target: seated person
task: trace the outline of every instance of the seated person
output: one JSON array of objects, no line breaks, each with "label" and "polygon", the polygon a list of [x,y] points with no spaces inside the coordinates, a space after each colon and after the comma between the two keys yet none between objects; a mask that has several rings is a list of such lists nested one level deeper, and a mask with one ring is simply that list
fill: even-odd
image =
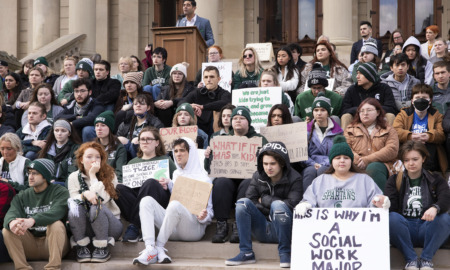
[{"label": "seated person", "polygon": [[382,67],[378,74],[379,74],[380,77],[384,74],[390,71],[391,71],[390,66],[390,61],[391,57],[402,52],[403,43],[395,43],[393,48],[392,50],[385,53],[385,56],[382,62]]},{"label": "seated person", "polygon": [[167,58],[168,56],[166,48],[158,47],[154,49],[152,56],[153,66],[152,66],[145,70],[143,79],[142,83],[144,91],[150,93],[155,101],[156,101],[161,91],[162,86],[168,85],[170,76],[171,67],[166,64]]},{"label": "seated person", "polygon": [[[315,63],[311,71],[308,76],[307,85],[311,90],[300,93],[295,101],[295,110],[294,115],[299,116],[303,120],[308,122],[312,120],[313,116],[312,110],[312,105],[315,99],[319,95],[317,94],[321,92],[325,94],[325,97],[329,99],[331,103],[331,110],[329,116],[339,116],[341,112],[342,96],[335,92],[324,89],[328,86],[327,73],[320,63]],[[335,121],[340,118],[336,117]]]},{"label": "seated person", "polygon": [[[259,87],[273,87],[280,86],[280,84],[277,77],[278,77],[276,73],[271,69],[267,69],[262,72],[260,77],[261,77],[260,81],[259,82]],[[290,113],[291,115],[294,111],[294,105],[293,101],[288,94],[288,93],[283,91],[282,94],[282,104],[283,104],[288,107]]]},{"label": "seated person", "polygon": [[289,110],[286,105],[282,104],[274,104],[269,112],[267,122],[267,126],[272,126],[288,124],[294,123],[291,115],[289,112]]},{"label": "seated person", "polygon": [[319,92],[312,105],[313,111],[313,119],[307,124],[308,152],[308,160],[303,163],[307,166],[302,172],[303,180],[303,191],[305,191],[315,178],[328,170],[330,165],[328,157],[331,148],[333,144],[333,139],[338,135],[342,135],[343,131],[339,125],[330,117],[331,107],[331,101],[321,92]]},{"label": "seated person", "polygon": [[[77,64],[76,67],[77,79],[85,78],[90,79],[94,79],[93,63],[90,59],[86,58],[82,58]],[[72,87],[73,80],[71,80],[63,86],[57,97],[57,102],[63,106],[66,105],[74,99],[74,95],[73,86]]]},{"label": "seated person", "polygon": [[41,260],[49,260],[44,269],[61,269],[61,263],[62,259],[69,251],[69,242],[66,231],[64,219],[67,214],[67,201],[69,197],[69,193],[67,189],[59,185],[50,184],[54,170],[54,165],[51,160],[43,159],[37,159],[29,164],[28,168],[30,188],[22,191],[14,197],[9,210],[5,217],[4,222],[3,237],[10,256],[14,263],[15,269],[32,269],[26,259]]},{"label": "seated person", "polygon": [[384,74],[381,77],[382,82],[386,84],[391,88],[395,101],[398,111],[405,107],[411,106],[410,99],[413,86],[420,83],[418,79],[413,76],[409,75],[407,72],[410,66],[408,58],[405,54],[400,53],[390,57],[390,67],[391,71]]},{"label": "seated person", "polygon": [[14,119],[14,118],[13,114],[10,114],[7,112],[4,113],[3,108],[6,112],[8,110],[9,106],[0,106],[0,137],[7,133],[15,133],[15,129],[10,125],[7,125],[6,122],[7,117],[11,119],[11,118]]},{"label": "seated person", "polygon": [[238,89],[247,85],[258,85],[260,78],[261,74],[264,70],[261,64],[259,59],[258,54],[255,49],[251,47],[247,47],[242,50],[241,56],[238,63],[239,66],[236,72],[233,76],[233,89]]},{"label": "seated person", "polygon": [[236,203],[236,221],[238,228],[240,241],[239,245],[240,253],[235,257],[225,261],[225,265],[236,265],[252,263],[256,262],[254,253],[252,249],[252,235],[256,236],[256,239],[265,243],[278,243],[278,251],[280,259],[280,267],[285,268],[289,268],[291,259],[291,240],[293,216],[293,208],[299,203],[302,198],[302,179],[300,174],[290,167],[290,161],[286,147],[282,142],[273,142],[263,146],[257,157],[257,170],[253,176],[244,198],[239,199]]},{"label": "seated person", "polygon": [[300,72],[297,67],[294,63],[292,55],[289,47],[286,46],[279,49],[276,54],[277,55],[275,64],[272,68],[277,74],[277,78],[283,92],[288,94],[291,100],[291,101],[295,101],[297,96],[297,90],[299,87],[299,80]]},{"label": "seated person", "polygon": [[[355,63],[351,72],[352,74],[352,79],[353,83],[357,83],[357,71],[359,66],[364,63],[373,63],[377,67],[381,66],[380,65],[380,57],[382,57],[378,55],[377,42],[374,38],[370,38],[366,41],[365,41],[363,46],[361,47],[359,60],[360,59],[362,60],[356,63]],[[376,71],[378,72],[378,68],[377,69]]]},{"label": "seated person", "polygon": [[306,64],[306,62],[301,59],[302,53],[303,51],[301,46],[296,43],[292,43],[287,46],[290,48],[293,58],[294,63],[297,67],[299,71],[300,72],[301,72]]},{"label": "seated person", "polygon": [[119,80],[110,78],[110,73],[111,67],[110,63],[104,60],[100,60],[102,61],[94,63],[94,72],[95,78],[92,83],[92,97],[99,103],[106,108],[104,109],[113,111],[120,94],[121,84]]},{"label": "seated person", "polygon": [[[388,180],[384,194],[390,198],[391,204],[389,218],[389,234],[390,242],[401,251],[406,262],[405,269],[433,269],[432,258],[441,245],[443,244],[450,234],[450,216],[447,212],[450,205],[450,193],[449,188],[446,182],[439,173],[431,173],[423,167],[424,164],[429,155],[425,145],[421,142],[409,140],[403,144],[400,150],[399,156],[405,167],[405,170],[396,175],[392,175]],[[419,258],[414,249],[417,246],[424,247]]]},{"label": "seated person", "polygon": [[[197,124],[197,118],[192,107],[189,103],[184,103],[179,105],[174,116],[173,115],[172,127],[188,126],[192,126]],[[202,149],[206,149],[208,145],[208,136],[204,131],[199,128],[198,128],[196,141],[198,148]]]},{"label": "seated person", "polygon": [[101,112],[105,111],[105,107],[94,98],[92,96],[92,84],[90,80],[86,78],[83,78],[72,81],[72,86],[74,89],[74,94],[75,100],[71,101],[57,117],[57,119],[65,119],[71,122],[72,125],[77,132],[82,135],[83,142],[91,141],[95,136],[94,120]]},{"label": "seated person", "polygon": [[24,156],[29,159],[33,160],[37,157],[37,153],[45,146],[46,142],[45,140],[50,129],[52,125],[48,122],[46,113],[46,109],[44,105],[38,102],[35,102],[30,104],[28,108],[28,123],[17,131],[16,133],[22,141],[23,151]]},{"label": "seated person", "polygon": [[14,133],[5,133],[0,139],[0,152],[2,156],[0,159],[0,163],[1,181],[7,183],[13,187],[17,193],[28,188],[28,172],[27,167],[31,161],[27,158],[22,155],[22,146],[20,138]]},{"label": "seated person", "polygon": [[432,63],[425,58],[421,55],[421,46],[419,41],[416,37],[412,36],[405,41],[402,51],[407,55],[410,65],[408,73],[413,76],[420,80],[420,82],[430,85],[432,84],[433,78]]},{"label": "seated person", "polygon": [[[133,106],[133,102],[137,95],[143,93],[143,89],[141,84],[143,73],[141,72],[129,72],[124,75],[123,82],[124,88],[120,92],[120,96],[116,103],[114,111],[115,115],[115,125],[116,129],[123,121],[124,122],[128,111],[132,110]],[[117,130],[113,130],[114,134]]]},{"label": "seated person", "polygon": [[342,110],[341,125],[344,130],[356,115],[358,106],[360,105],[362,101],[368,98],[375,98],[381,104],[383,109],[387,115],[386,116],[388,123],[392,124],[398,111],[395,104],[394,97],[391,90],[388,85],[379,81],[375,64],[371,63],[364,63],[358,66],[357,75],[357,83],[349,87],[344,97],[342,104]]},{"label": "seated person", "polygon": [[[231,125],[231,118],[232,112],[235,107],[235,106],[231,104],[226,104],[221,110],[219,114],[218,126],[220,130],[212,134],[210,138],[208,139],[212,139],[214,136],[227,135],[229,134],[232,128]],[[209,140],[208,143],[209,145]]]},{"label": "seated person", "polygon": [[433,91],[430,86],[423,84],[418,84],[413,87],[411,98],[412,106],[402,109],[400,113],[396,116],[393,126],[396,130],[398,134],[399,142],[402,144],[410,140],[417,141],[424,143],[429,153],[429,157],[426,159],[423,167],[427,170],[434,171],[441,171],[444,176],[448,166],[446,154],[443,144],[445,140],[445,135],[442,124],[443,116],[438,110],[431,106],[433,97]]},{"label": "seated person", "polygon": [[450,63],[442,61],[438,61],[433,66],[433,76],[435,83],[432,87],[433,89],[433,99],[432,106],[438,109],[441,114],[445,114],[445,113],[450,105],[450,83],[449,85],[450,77]]},{"label": "seated person", "polygon": [[[178,201],[171,201],[165,210],[152,196],[147,196],[142,199],[139,206],[139,214],[141,221],[142,230],[144,243],[146,248],[141,252],[140,256],[133,260],[133,264],[141,264],[146,265],[157,262],[162,263],[171,263],[172,259],[165,253],[166,249],[164,247],[169,240],[188,241],[197,241],[201,240],[205,233],[206,228],[210,223],[214,215],[211,197],[211,193],[206,208],[196,215],[192,214]],[[161,183],[163,189],[167,190],[171,193],[174,184],[179,176],[181,176],[209,183],[212,183],[206,171],[201,167],[195,143],[189,138],[184,137],[174,141],[174,150],[175,162],[177,169],[173,174],[173,180],[167,179]],[[155,225],[159,230],[158,236],[155,240]]]},{"label": "seated person", "polygon": [[383,191],[388,177],[394,172],[393,165],[397,159],[396,159],[399,147],[399,142],[397,133],[395,129],[387,123],[384,110],[378,101],[374,98],[366,98],[357,109],[357,113],[351,124],[344,130],[344,134],[354,155],[354,164],[358,169],[363,170],[369,175]]},{"label": "seated person", "polygon": [[204,131],[210,136],[213,132],[213,111],[219,112],[225,104],[231,103],[231,93],[223,89],[219,86],[220,78],[219,70],[213,66],[209,66],[204,69],[203,77],[206,87],[192,91],[178,103],[189,103],[193,107],[194,111],[198,118],[198,127]]}]

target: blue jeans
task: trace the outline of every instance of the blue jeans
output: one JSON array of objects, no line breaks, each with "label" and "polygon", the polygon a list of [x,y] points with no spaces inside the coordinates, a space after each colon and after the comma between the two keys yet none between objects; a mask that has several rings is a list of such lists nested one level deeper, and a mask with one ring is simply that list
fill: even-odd
[{"label": "blue jeans", "polygon": [[240,241],[239,248],[242,253],[247,253],[252,252],[252,243],[251,239],[252,235],[261,242],[266,243],[278,243],[278,248],[279,254],[291,254],[292,215],[292,212],[284,202],[279,200],[272,202],[270,210],[270,217],[271,221],[268,221],[261,211],[257,209],[257,208],[251,200],[247,198],[242,198],[237,201],[236,206],[236,219]]},{"label": "blue jeans", "polygon": [[128,157],[132,159],[136,157],[137,157],[138,147],[140,146],[137,144],[133,144],[130,139],[129,142],[125,145],[124,146],[127,151],[128,155]]},{"label": "blue jeans", "polygon": [[31,151],[27,151],[29,152],[26,152],[24,156],[30,160],[32,161],[36,159],[38,155],[37,156],[37,152]]},{"label": "blue jeans", "polygon": [[152,94],[153,100],[156,101],[161,91],[161,86],[160,84],[157,84],[153,85],[147,85],[143,87],[143,91],[147,92],[151,94]]},{"label": "blue jeans", "polygon": [[89,142],[93,140],[93,139],[97,137],[94,126],[87,126],[82,129],[82,138],[83,142]]},{"label": "blue jeans", "polygon": [[450,216],[447,212],[436,216],[432,222],[422,220],[418,218],[406,218],[396,212],[391,212],[389,215],[389,231],[391,244],[398,248],[403,254],[406,261],[409,262],[417,259],[417,256],[413,248],[416,246],[423,246],[421,257],[426,260],[431,260],[438,249],[446,240],[450,233]]}]

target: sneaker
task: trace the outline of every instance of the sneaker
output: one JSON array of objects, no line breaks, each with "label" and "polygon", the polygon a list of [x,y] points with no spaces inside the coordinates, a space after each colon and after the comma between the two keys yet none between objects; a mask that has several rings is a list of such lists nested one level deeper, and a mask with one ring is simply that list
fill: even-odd
[{"label": "sneaker", "polygon": [[172,262],[171,258],[164,252],[168,250],[163,247],[159,247],[157,246],[156,248],[157,252],[158,262],[162,264],[170,263]]},{"label": "sneaker", "polygon": [[127,227],[127,228],[122,240],[122,242],[138,242],[139,238],[139,230],[135,225],[131,224]]},{"label": "sneaker", "polygon": [[92,261],[91,260],[91,253],[87,246],[76,246],[76,258],[79,263],[88,262]]},{"label": "sneaker", "polygon": [[415,260],[407,262],[407,264],[406,264],[404,269],[407,270],[419,270],[419,264],[418,260]]},{"label": "sneaker", "polygon": [[420,262],[420,270],[434,270],[434,266],[432,262],[432,261],[427,260],[423,259],[421,259]]},{"label": "sneaker", "polygon": [[149,248],[151,249],[145,249],[138,254],[140,254],[138,258],[133,259],[133,265],[137,265],[140,264],[145,265],[152,264],[156,263],[158,258],[158,254],[157,250],[153,247]]},{"label": "sneaker", "polygon": [[239,235],[236,220],[232,225],[232,233],[230,238],[230,242],[233,243],[238,243],[240,242],[239,237]]},{"label": "sneaker", "polygon": [[229,259],[225,261],[225,265],[230,266],[234,266],[244,264],[249,264],[256,263],[254,252],[244,253],[240,252],[236,257]]},{"label": "sneaker", "polygon": [[227,221],[217,221],[216,230],[216,232],[212,239],[212,243],[222,243],[226,242],[228,235],[228,226]]},{"label": "sneaker", "polygon": [[291,257],[290,253],[283,253],[285,254],[280,254],[280,267],[283,268],[290,268],[291,264],[290,261],[291,263]]},{"label": "sneaker", "polygon": [[108,247],[96,247],[93,252],[91,262],[98,262],[100,263],[108,261],[110,259],[111,255]]}]

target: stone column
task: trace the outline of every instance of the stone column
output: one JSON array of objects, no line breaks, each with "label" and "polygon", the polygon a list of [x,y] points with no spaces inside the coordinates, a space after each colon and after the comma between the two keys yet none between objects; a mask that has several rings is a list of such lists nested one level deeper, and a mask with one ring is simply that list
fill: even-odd
[{"label": "stone column", "polygon": [[222,14],[226,17],[222,21],[223,42],[222,47],[223,51],[227,58],[239,58],[242,50],[245,46],[245,1],[239,0],[229,0],[223,1]]},{"label": "stone column", "polygon": [[109,4],[109,0],[96,0],[96,21],[100,22],[96,24],[95,47],[95,51],[101,55],[103,59],[109,59],[109,37],[108,16],[110,9]]},{"label": "stone column", "polygon": [[117,60],[124,56],[137,55],[139,52],[139,15],[139,0],[119,0],[119,15],[118,19],[120,23],[119,24],[119,36],[118,51],[118,55]]},{"label": "stone column", "polygon": [[352,36],[352,30],[354,27],[352,24],[352,0],[342,0],[338,1],[332,0],[323,0],[323,34],[328,36],[332,42],[336,45],[353,45]]},{"label": "stone column", "polygon": [[[82,33],[86,34],[86,39],[82,42],[80,54],[83,57],[89,57],[96,52],[96,1],[90,0],[69,0],[69,34],[78,33]],[[98,22],[102,24],[107,24],[107,21]]]},{"label": "stone column", "polygon": [[197,4],[196,13],[199,16],[210,20],[211,25],[214,36],[215,42],[215,44],[218,44],[219,28],[219,24],[218,20],[219,16],[218,12],[219,10],[219,0],[196,0]]},{"label": "stone column", "polygon": [[0,0],[0,25],[3,27],[0,27],[0,36],[4,38],[2,44],[2,48],[1,50],[5,51],[9,54],[13,54],[14,56],[18,57],[18,51],[19,19],[18,13],[19,6],[17,1],[5,0]]},{"label": "stone column", "polygon": [[33,35],[32,46],[33,50],[37,50],[60,37],[60,5],[59,0],[35,0],[32,7],[33,9]]}]

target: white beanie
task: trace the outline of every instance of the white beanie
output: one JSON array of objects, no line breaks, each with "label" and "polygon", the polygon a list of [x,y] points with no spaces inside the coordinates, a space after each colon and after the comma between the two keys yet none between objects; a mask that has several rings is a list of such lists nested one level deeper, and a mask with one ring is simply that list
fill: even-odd
[{"label": "white beanie", "polygon": [[187,68],[189,65],[188,63],[184,62],[180,63],[179,63],[173,66],[170,72],[170,77],[174,71],[179,71],[183,73],[186,78],[187,76]]}]

